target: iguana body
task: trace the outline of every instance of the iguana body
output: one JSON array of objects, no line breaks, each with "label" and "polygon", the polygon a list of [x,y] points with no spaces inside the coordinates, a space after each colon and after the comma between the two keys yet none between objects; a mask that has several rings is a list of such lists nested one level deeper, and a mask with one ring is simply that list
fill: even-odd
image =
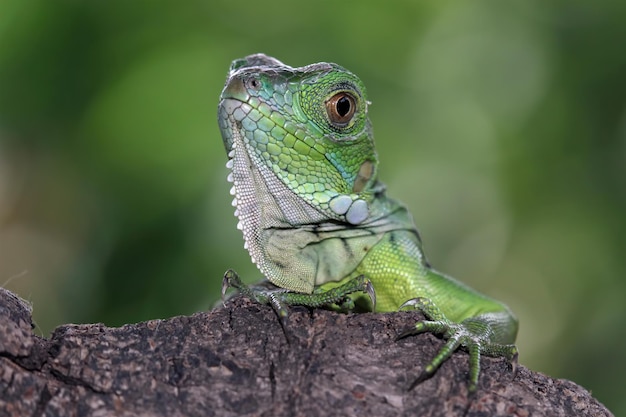
[{"label": "iguana body", "polygon": [[281,289],[277,291],[251,290],[240,282],[233,272],[226,273],[225,283],[238,288],[259,301],[271,303],[284,315],[284,304],[324,305],[334,303],[353,307],[352,300],[359,302],[359,290],[375,292],[375,310],[381,312],[395,311],[405,305],[413,305],[423,311],[430,321],[417,322],[408,333],[433,332],[443,334],[448,343],[426,368],[423,376],[428,376],[461,345],[470,351],[470,390],[475,389],[478,378],[480,354],[514,357],[517,320],[506,306],[432,269],[425,259],[417,230],[406,208],[386,195],[384,187],[377,179],[377,159],[370,122],[365,88],[359,78],[336,64],[320,63],[294,69],[269,56],[257,54],[233,62],[220,101],[219,122],[227,153],[237,217],[251,258],[268,280]]}]

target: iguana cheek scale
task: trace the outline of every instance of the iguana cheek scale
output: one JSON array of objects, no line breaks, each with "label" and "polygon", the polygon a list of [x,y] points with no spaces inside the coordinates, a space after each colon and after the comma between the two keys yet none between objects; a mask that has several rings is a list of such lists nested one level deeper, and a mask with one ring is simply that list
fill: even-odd
[{"label": "iguana cheek scale", "polygon": [[232,270],[225,274],[223,292],[231,285],[258,302],[271,303],[283,317],[289,305],[325,306],[333,304],[352,309],[355,300],[362,301],[362,291],[370,296],[369,308],[384,312],[410,306],[420,309],[429,320],[416,323],[399,336],[424,332],[441,333],[447,341],[437,356],[428,364],[416,383],[430,376],[460,345],[470,352],[470,392],[477,387],[481,354],[516,358],[517,320],[506,306],[431,268],[424,256],[419,235],[410,215],[404,206],[385,195],[385,187],[377,179],[377,158],[368,112],[368,104],[365,87],[358,77],[336,64],[320,63],[294,69],[269,56],[257,54],[233,61],[219,103],[218,119],[228,157],[229,179],[232,184],[233,204],[246,247],[253,261],[268,280],[278,288],[256,289],[244,285]]}]

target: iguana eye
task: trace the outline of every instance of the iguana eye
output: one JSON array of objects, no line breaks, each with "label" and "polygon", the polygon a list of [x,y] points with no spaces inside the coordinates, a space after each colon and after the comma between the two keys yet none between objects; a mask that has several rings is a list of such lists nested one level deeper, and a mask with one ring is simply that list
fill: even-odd
[{"label": "iguana eye", "polygon": [[356,109],[356,101],[353,95],[346,92],[339,92],[331,97],[326,103],[326,109],[330,122],[335,126],[341,128],[347,126],[354,116]]}]

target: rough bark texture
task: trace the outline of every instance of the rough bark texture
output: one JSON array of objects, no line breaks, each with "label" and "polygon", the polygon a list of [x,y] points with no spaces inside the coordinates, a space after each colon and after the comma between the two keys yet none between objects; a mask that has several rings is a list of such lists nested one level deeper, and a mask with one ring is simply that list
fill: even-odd
[{"label": "rough bark texture", "polygon": [[479,390],[474,396],[467,396],[468,356],[459,351],[431,378],[408,392],[407,387],[441,346],[442,340],[427,334],[394,341],[397,332],[421,317],[418,313],[406,312],[387,314],[340,314],[323,310],[293,309],[285,328],[289,343],[272,308],[253,304],[241,297],[233,298],[225,307],[187,317],[177,317],[111,328],[98,324],[59,326],[47,340],[33,335],[30,305],[9,292],[0,288],[0,416],[231,416],[248,415],[271,416],[325,416],[334,415],[383,416],[392,415],[455,416],[611,416],[610,412],[581,387],[569,381],[553,379],[518,365],[515,372],[505,359],[483,358]]}]

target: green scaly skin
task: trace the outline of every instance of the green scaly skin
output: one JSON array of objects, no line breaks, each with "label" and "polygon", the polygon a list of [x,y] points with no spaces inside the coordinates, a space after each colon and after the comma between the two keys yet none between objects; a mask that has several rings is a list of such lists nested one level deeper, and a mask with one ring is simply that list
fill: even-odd
[{"label": "green scaly skin", "polygon": [[377,158],[368,113],[368,104],[365,87],[358,77],[336,64],[320,63],[294,69],[269,56],[257,54],[233,61],[219,104],[219,123],[228,157],[229,181],[233,182],[233,203],[250,257],[275,288],[251,288],[243,284],[232,270],[225,274],[223,292],[232,286],[258,302],[271,304],[282,318],[287,315],[287,306],[296,304],[314,307],[336,305],[349,309],[357,304],[373,311],[387,312],[410,306],[421,310],[429,320],[416,323],[398,337],[429,332],[443,335],[447,342],[412,386],[430,376],[459,347],[466,348],[470,357],[469,391],[477,388],[481,354],[517,358],[517,350],[514,344],[518,326],[516,318],[506,306],[431,268],[424,255],[418,233],[410,215],[403,205],[385,196],[385,187],[377,179]]}]

